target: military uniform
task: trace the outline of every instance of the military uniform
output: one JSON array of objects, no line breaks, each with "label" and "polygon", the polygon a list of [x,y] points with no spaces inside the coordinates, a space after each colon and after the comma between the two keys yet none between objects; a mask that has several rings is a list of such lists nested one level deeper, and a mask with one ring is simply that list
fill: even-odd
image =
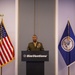
[{"label": "military uniform", "polygon": [[35,42],[30,42],[28,45],[27,50],[30,51],[43,51],[44,49],[42,43],[38,42],[34,43]]}]

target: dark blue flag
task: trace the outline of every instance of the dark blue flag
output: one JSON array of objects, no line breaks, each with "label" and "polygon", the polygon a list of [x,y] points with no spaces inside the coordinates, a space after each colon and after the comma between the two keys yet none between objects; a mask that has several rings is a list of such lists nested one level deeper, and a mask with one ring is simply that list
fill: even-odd
[{"label": "dark blue flag", "polygon": [[65,29],[60,41],[58,47],[59,50],[67,66],[71,64],[75,61],[75,37],[72,29],[69,21],[68,22]]}]

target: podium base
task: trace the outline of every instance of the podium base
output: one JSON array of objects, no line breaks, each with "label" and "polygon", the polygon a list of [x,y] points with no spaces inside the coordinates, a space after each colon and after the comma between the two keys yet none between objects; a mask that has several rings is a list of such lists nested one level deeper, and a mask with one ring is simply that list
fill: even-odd
[{"label": "podium base", "polygon": [[27,61],[26,64],[26,75],[44,75],[44,61]]}]

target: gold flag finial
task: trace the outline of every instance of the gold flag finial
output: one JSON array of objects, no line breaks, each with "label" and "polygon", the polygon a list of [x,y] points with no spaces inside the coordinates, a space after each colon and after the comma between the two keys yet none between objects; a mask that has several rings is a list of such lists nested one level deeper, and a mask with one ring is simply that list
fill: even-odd
[{"label": "gold flag finial", "polygon": [[68,19],[68,25],[70,25],[70,21]]},{"label": "gold flag finial", "polygon": [[3,17],[4,15],[5,14],[0,14],[0,17]]},{"label": "gold flag finial", "polygon": [[68,40],[70,40],[70,21],[68,19]]},{"label": "gold flag finial", "polygon": [[4,21],[3,20],[4,14],[0,14],[0,23]]}]

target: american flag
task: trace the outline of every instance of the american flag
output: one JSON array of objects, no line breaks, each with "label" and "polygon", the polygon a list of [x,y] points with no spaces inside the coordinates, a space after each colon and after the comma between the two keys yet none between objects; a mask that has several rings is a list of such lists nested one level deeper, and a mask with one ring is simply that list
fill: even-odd
[{"label": "american flag", "polygon": [[0,24],[0,67],[1,67],[9,62],[14,59],[14,48],[7,33],[3,23],[3,19]]}]

